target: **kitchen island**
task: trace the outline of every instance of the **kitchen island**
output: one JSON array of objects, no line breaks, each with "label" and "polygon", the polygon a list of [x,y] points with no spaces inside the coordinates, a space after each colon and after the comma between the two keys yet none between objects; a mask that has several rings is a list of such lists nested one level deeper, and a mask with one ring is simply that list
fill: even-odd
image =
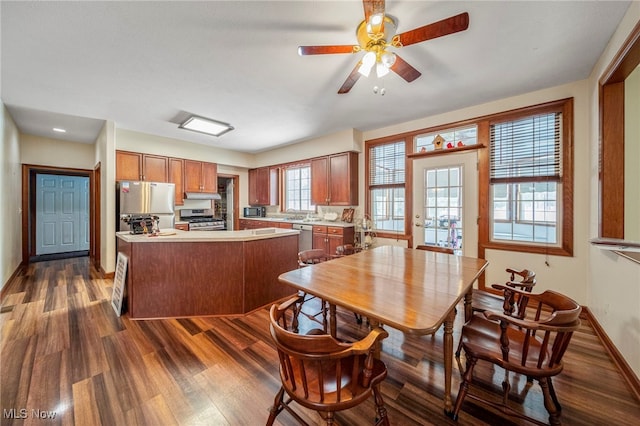
[{"label": "kitchen island", "polygon": [[281,273],[297,268],[298,231],[286,229],[267,228],[241,231],[190,232],[165,228],[159,236],[133,235],[127,232],[117,232],[117,250],[128,257],[125,298],[128,315],[133,319],[171,318],[200,316],[243,315],[283,298],[295,294],[295,290],[278,282],[278,277]]}]

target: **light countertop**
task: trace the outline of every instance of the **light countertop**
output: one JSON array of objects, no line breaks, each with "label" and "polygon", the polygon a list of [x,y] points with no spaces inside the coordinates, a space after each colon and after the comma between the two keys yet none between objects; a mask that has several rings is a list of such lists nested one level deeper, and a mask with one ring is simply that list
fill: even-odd
[{"label": "light countertop", "polygon": [[291,229],[269,228],[263,228],[262,229],[231,231],[185,231],[174,229],[161,229],[159,236],[151,236],[148,234],[140,234],[136,235],[132,234],[127,231],[117,232],[116,236],[126,242],[131,243],[156,242],[227,242],[248,241],[283,237],[293,235],[298,235],[300,231]]},{"label": "light countertop", "polygon": [[307,225],[328,226],[341,227],[346,228],[355,226],[353,225],[355,224],[341,221],[316,220],[306,221],[303,219],[291,219],[276,217],[240,217],[241,220],[250,220],[271,222],[278,223],[283,223],[302,224]]}]

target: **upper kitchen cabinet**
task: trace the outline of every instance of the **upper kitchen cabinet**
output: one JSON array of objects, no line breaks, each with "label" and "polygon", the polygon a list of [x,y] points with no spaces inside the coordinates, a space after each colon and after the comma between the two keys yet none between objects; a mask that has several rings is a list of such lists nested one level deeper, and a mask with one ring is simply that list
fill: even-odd
[{"label": "upper kitchen cabinet", "polygon": [[191,160],[184,160],[184,192],[189,193],[217,193],[217,164],[213,163],[203,162]]},{"label": "upper kitchen cabinet", "polygon": [[348,153],[337,154],[325,157],[316,158],[311,161],[311,192],[312,204],[317,205],[346,206],[358,205],[358,153],[354,152],[346,152]]},{"label": "upper kitchen cabinet", "polygon": [[253,206],[257,206],[276,205],[278,202],[278,177],[279,169],[276,167],[263,167],[255,169],[250,169],[248,172],[249,194],[249,204]]},{"label": "upper kitchen cabinet", "polygon": [[175,205],[184,205],[184,160],[179,158],[168,158],[169,166],[169,182],[175,184]]},{"label": "upper kitchen cabinet", "polygon": [[124,151],[116,151],[116,181],[124,180],[162,182],[168,182],[168,157]]}]

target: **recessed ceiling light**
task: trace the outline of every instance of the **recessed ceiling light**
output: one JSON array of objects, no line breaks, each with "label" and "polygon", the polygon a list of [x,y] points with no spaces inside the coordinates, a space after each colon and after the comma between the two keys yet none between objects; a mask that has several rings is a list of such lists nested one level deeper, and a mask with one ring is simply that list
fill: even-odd
[{"label": "recessed ceiling light", "polygon": [[53,131],[60,133],[66,133],[66,130],[62,128],[59,128],[55,127],[54,126]]},{"label": "recessed ceiling light", "polygon": [[181,128],[197,132],[215,136],[217,137],[234,129],[234,127],[229,124],[206,118],[192,115],[178,126]]}]

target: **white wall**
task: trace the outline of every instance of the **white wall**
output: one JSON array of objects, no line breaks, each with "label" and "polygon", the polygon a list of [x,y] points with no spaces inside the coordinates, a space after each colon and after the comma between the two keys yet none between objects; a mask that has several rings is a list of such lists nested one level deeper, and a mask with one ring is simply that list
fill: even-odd
[{"label": "white wall", "polygon": [[354,129],[347,129],[324,136],[295,144],[257,154],[254,167],[265,166],[297,161],[297,160],[306,159],[342,152],[351,151],[362,152],[363,141],[362,137],[362,133]]},{"label": "white wall", "polygon": [[246,168],[250,168],[254,167],[254,155],[237,151],[233,151],[233,146],[228,149],[222,149],[170,138],[141,133],[129,130],[116,128],[115,133],[116,149],[137,152],[156,154],[172,157],[190,159]]},{"label": "white wall", "polygon": [[0,288],[4,286],[20,264],[22,260],[21,245],[22,214],[21,207],[21,187],[20,141],[18,130],[12,118],[5,107],[1,99],[2,113],[0,117],[0,134],[2,134],[2,147],[0,151],[0,163],[2,167],[0,175],[0,186],[3,190],[3,196],[0,208],[0,222],[2,226],[2,236],[0,244]]},{"label": "white wall", "polygon": [[[640,265],[613,253],[590,246],[589,250],[588,277],[586,284],[588,296],[588,306],[613,342],[636,374],[640,377]],[[590,112],[591,120],[589,130],[590,159],[589,164],[589,190],[590,194],[588,210],[590,219],[589,230],[586,239],[598,237],[598,159],[599,137],[598,119],[599,113],[598,92],[599,88],[598,81],[634,27],[640,20],[640,2],[636,1],[631,4],[613,37],[594,68],[589,78]]]},{"label": "white wall", "polygon": [[94,146],[94,161],[95,165],[100,164],[101,182],[101,230],[100,265],[103,271],[109,273],[115,271],[115,261],[116,257],[115,236],[116,229],[115,218],[115,147],[115,125],[112,121],[107,121],[96,139]]},{"label": "white wall", "polygon": [[93,144],[81,143],[47,138],[25,134],[21,134],[20,138],[21,152],[21,162],[24,164],[55,167],[72,168],[88,170],[92,170],[94,166],[94,148]]},{"label": "white wall", "polygon": [[[588,304],[586,284],[587,279],[588,249],[588,216],[580,213],[588,210],[589,202],[589,170],[588,166],[589,152],[589,102],[587,81],[585,80],[521,95],[417,120],[364,133],[364,140],[374,139],[395,134],[446,124],[551,101],[573,97],[574,101],[574,212],[574,257],[550,256],[487,249],[485,257],[490,263],[486,273],[486,283],[503,282],[506,278],[505,269],[509,267],[516,268],[527,268],[536,271],[539,291],[552,288],[570,296],[580,303]],[[362,170],[361,178],[364,183],[364,175]],[[379,244],[388,242],[382,239]],[[544,261],[550,262],[548,267]]]}]

